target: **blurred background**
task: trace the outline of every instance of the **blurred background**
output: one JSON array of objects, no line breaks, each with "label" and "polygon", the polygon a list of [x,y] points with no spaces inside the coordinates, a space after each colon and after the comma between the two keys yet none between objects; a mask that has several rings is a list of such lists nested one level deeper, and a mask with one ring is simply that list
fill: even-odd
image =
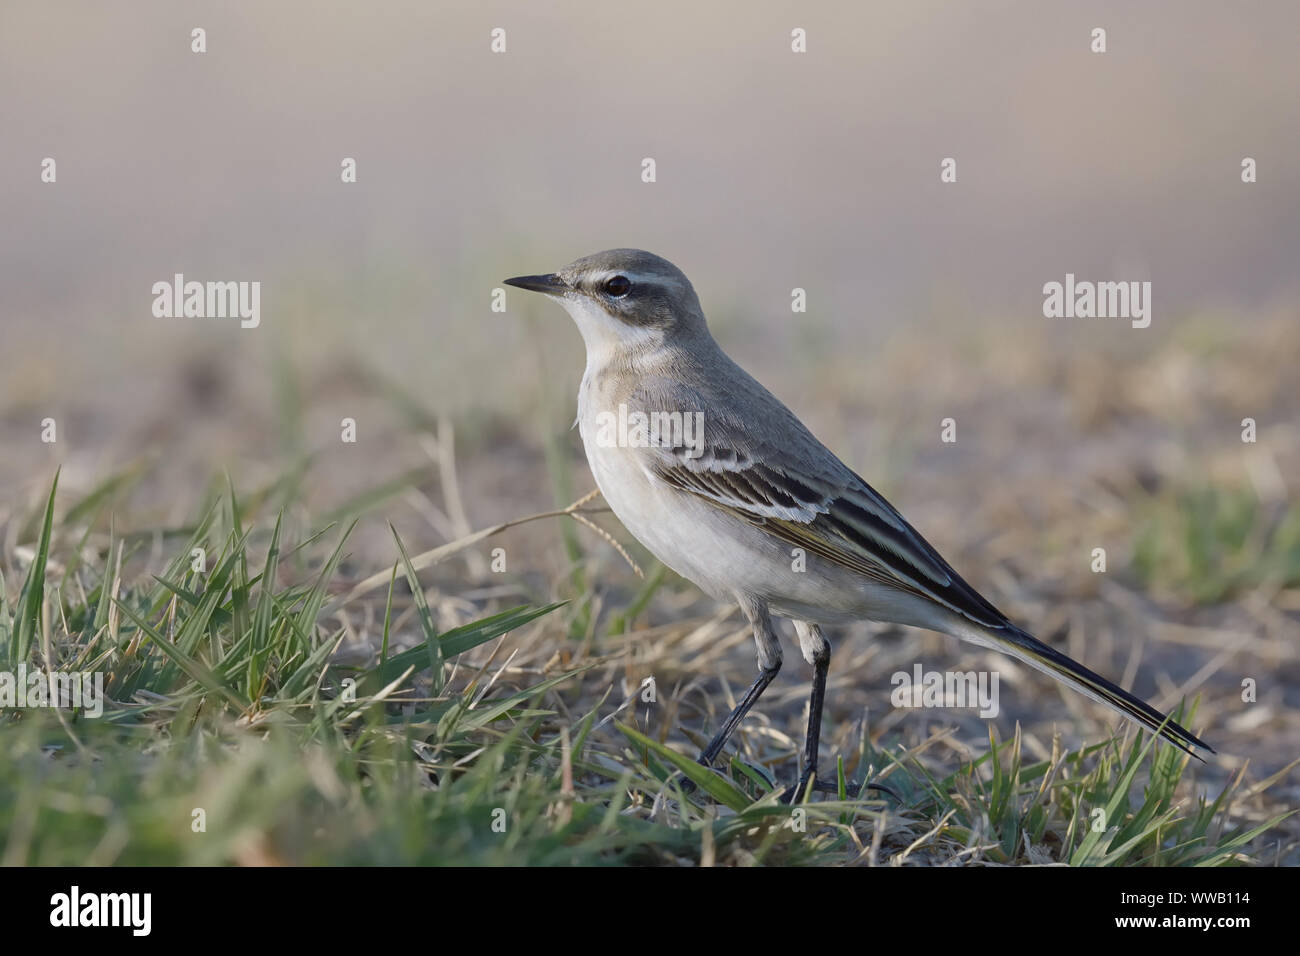
[{"label": "blurred background", "polygon": [[[1248,755],[1276,769],[1298,749],[1300,544],[1297,358],[1300,354],[1300,8],[1293,3],[660,3],[632,8],[596,3],[57,3],[5,0],[0,15],[0,512],[6,554],[23,541],[57,465],[69,501],[126,472],[113,520],[125,531],[186,521],[222,471],[242,488],[260,488],[293,469],[304,515],[363,514],[348,565],[361,576],[390,566],[392,520],[414,551],[482,526],[566,503],[592,487],[571,422],[584,357],[577,332],[559,308],[511,289],[504,314],[490,309],[503,277],[547,271],[600,248],[637,245],[670,258],[692,278],[721,345],[800,414],[826,443],[892,500],[963,573],[1037,633],[1164,705],[1207,692],[1198,723],[1235,767]],[[1147,330],[1116,319],[1044,319],[1042,286],[1069,273],[1088,280],[1150,280],[1155,312]],[[261,327],[245,331],[235,320],[154,318],[151,286],[180,272],[192,280],[261,281]],[[511,586],[540,600],[564,594],[573,558],[550,524],[510,532]],[[840,670],[840,714],[887,697],[889,668],[919,658],[943,667],[977,655],[932,635],[912,635],[862,671]],[[578,530],[609,608],[639,585],[607,543]],[[652,623],[714,613],[692,589],[677,581],[644,612]],[[1003,690],[1010,719],[1059,719],[1062,700]],[[487,574],[480,553],[433,586],[451,592]],[[753,653],[741,637],[719,664],[745,680]],[[801,722],[802,670],[780,700],[792,731]],[[1247,709],[1237,697],[1242,678],[1259,680],[1259,703]],[[342,418],[357,420],[357,444],[339,441]],[[791,29],[807,30],[807,54],[791,53]],[[957,420],[957,443],[938,441],[944,417]],[[792,288],[807,290],[807,313],[790,312]],[[339,181],[343,158],[356,158],[357,183]],[[1258,183],[1241,182],[1242,158],[1258,162]],[[1107,574],[1089,569],[1096,547],[1108,549]],[[957,182],[939,182],[943,158],[956,159]],[[206,30],[207,53],[191,53],[192,28]],[[40,181],[43,158],[57,160],[57,183]],[[1094,27],[1106,29],[1107,53],[1090,52]],[[57,443],[40,441],[44,418],[57,420]],[[611,517],[604,526],[651,565]],[[506,30],[506,53],[491,53],[491,30]],[[1258,442],[1240,440],[1245,417],[1257,421]],[[656,160],[657,182],[641,182],[643,158]]]}]

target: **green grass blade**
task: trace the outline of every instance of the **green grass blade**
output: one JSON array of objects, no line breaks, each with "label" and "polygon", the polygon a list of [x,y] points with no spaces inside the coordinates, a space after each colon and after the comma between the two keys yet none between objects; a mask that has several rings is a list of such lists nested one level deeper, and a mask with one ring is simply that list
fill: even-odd
[{"label": "green grass blade", "polygon": [[435,696],[440,695],[445,683],[442,652],[435,623],[429,610],[424,593],[406,550],[395,528],[390,524],[390,528],[398,547],[404,572],[425,638],[425,647],[428,654]]},{"label": "green grass blade", "polygon": [[183,653],[136,614],[132,608],[118,601],[117,606],[151,642],[196,683],[211,693],[221,696],[233,705],[242,713],[247,712],[251,707],[250,702],[220,680],[218,676],[200,662]]},{"label": "green grass blade", "polygon": [[652,752],[671,764],[717,802],[737,812],[744,810],[751,802],[747,796],[728,780],[690,758],[683,756],[625,724],[616,721],[615,726],[636,745]]},{"label": "green grass blade", "polygon": [[9,662],[14,665],[27,659],[41,625],[40,621],[45,592],[45,574],[48,560],[53,527],[54,502],[60,473],[56,471],[45,509],[35,555],[24,582],[16,607],[13,634],[8,650]]}]

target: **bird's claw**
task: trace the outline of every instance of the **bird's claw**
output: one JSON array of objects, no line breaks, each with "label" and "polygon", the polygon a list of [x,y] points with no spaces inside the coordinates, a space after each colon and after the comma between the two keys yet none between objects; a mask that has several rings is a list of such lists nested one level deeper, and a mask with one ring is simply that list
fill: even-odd
[{"label": "bird's claw", "polygon": [[[809,790],[809,780],[812,780],[812,791],[838,798],[840,792],[837,780],[814,778],[810,773],[801,776],[797,784],[782,795],[782,801],[792,806],[801,802]],[[896,802],[901,803],[901,797],[895,791],[880,783],[869,782],[864,785],[848,783],[845,788],[846,794],[856,794],[868,790],[874,790],[886,795]],[[693,794],[698,788],[694,781],[683,775],[679,783],[682,794]],[[712,770],[711,764],[698,757],[696,761],[701,767]]]},{"label": "bird's claw", "polygon": [[[895,791],[880,783],[869,782],[864,785],[847,783],[845,787],[845,793],[849,795],[849,799],[853,799],[852,795],[867,790],[873,790],[881,792],[897,802],[902,803],[901,798]],[[837,781],[817,779],[813,780],[812,791],[837,797],[841,794]],[[792,805],[800,802],[808,789],[808,782],[806,778],[799,780],[798,785],[785,794],[784,799]]]}]

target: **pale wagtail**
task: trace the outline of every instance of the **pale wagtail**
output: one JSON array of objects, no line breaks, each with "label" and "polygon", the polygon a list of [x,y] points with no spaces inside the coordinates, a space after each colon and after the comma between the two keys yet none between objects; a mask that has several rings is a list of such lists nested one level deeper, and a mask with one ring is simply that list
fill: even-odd
[{"label": "pale wagtail", "polygon": [[577,421],[591,470],[603,496],[622,523],[661,561],[717,599],[739,603],[757,642],[759,676],[698,758],[708,766],[781,668],[782,650],[770,615],[792,618],[803,656],[814,668],[802,770],[790,799],[801,799],[816,774],[821,716],[831,650],[818,625],[864,619],[928,628],[1008,653],[1122,713],[1190,754],[1208,745],[1151,706],[1020,629],[962,578],[885,499],[826,448],[790,410],[722,352],[708,330],[697,295],[685,275],[668,261],[644,251],[618,248],[581,258],[553,274],[508,278],[507,284],[555,297],[574,318],[586,345],[587,361],[578,396]]}]

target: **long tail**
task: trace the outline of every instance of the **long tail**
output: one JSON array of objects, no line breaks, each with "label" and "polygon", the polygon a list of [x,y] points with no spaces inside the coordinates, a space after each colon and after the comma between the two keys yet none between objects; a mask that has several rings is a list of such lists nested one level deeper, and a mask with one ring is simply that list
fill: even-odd
[{"label": "long tail", "polygon": [[1004,627],[982,629],[983,640],[976,641],[982,644],[989,643],[1072,687],[1083,694],[1108,706],[1173,744],[1198,760],[1204,761],[1192,748],[1199,748],[1214,754],[1213,749],[1168,716],[1104,678],[1013,625]]}]

